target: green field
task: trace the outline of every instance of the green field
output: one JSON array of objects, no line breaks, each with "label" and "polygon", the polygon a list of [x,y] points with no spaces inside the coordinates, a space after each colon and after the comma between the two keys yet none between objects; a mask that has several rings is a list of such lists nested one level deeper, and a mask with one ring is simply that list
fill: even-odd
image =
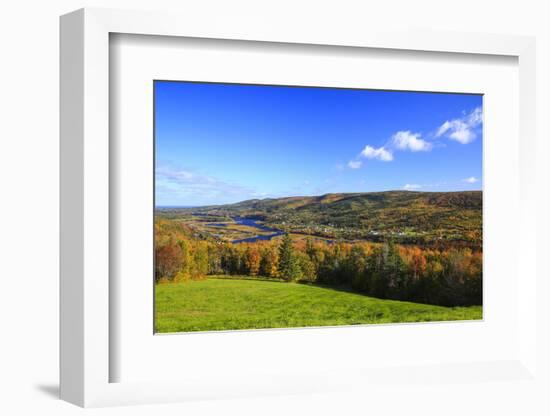
[{"label": "green field", "polygon": [[311,285],[247,278],[210,277],[206,280],[157,284],[155,297],[156,305],[156,331],[161,333],[198,331],[296,327],[409,322],[460,320],[482,319],[482,306],[452,308],[406,302],[378,299],[337,289]]}]

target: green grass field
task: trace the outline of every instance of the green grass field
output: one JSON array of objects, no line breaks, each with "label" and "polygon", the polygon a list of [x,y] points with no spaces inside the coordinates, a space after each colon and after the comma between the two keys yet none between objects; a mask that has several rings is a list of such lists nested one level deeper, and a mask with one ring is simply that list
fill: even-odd
[{"label": "green grass field", "polygon": [[156,284],[156,331],[161,333],[176,332],[223,330],[342,325],[459,320],[482,319],[482,306],[451,308],[406,302],[378,299],[362,295],[320,286],[245,278],[240,279],[216,278],[211,277],[207,280],[160,284]]}]

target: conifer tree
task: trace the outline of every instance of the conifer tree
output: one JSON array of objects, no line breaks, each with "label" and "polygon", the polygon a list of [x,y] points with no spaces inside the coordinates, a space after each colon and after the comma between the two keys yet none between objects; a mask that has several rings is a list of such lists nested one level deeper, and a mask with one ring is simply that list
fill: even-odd
[{"label": "conifer tree", "polygon": [[279,273],[281,278],[288,281],[295,281],[301,278],[301,270],[298,259],[295,254],[290,235],[286,233],[283,238],[279,250]]}]

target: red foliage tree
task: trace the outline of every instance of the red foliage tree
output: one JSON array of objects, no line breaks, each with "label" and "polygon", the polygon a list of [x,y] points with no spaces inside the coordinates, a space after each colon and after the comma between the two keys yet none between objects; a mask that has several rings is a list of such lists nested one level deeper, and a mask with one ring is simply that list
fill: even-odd
[{"label": "red foliage tree", "polygon": [[155,253],[155,276],[157,281],[163,278],[172,280],[182,266],[182,251],[179,245],[171,241],[171,242],[156,248]]}]

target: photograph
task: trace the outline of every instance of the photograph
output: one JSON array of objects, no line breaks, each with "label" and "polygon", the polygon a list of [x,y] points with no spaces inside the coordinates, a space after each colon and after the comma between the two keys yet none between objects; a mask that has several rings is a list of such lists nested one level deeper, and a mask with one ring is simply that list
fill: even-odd
[{"label": "photograph", "polygon": [[154,92],[154,298],[154,333],[298,328],[354,325],[483,320],[483,94],[471,93],[379,90],[355,88],[154,80]]}]

